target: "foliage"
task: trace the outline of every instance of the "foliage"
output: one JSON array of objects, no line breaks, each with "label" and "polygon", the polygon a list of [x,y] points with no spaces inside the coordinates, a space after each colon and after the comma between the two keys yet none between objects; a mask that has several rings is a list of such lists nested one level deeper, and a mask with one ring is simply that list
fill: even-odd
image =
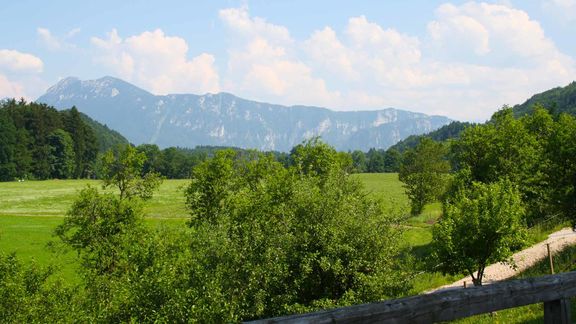
[{"label": "foliage", "polygon": [[[188,203],[192,216],[190,223],[198,238],[205,237],[194,249],[205,256],[201,268],[208,268],[220,282],[217,294],[223,299],[217,304],[228,305],[233,320],[263,317],[333,306],[376,300],[397,294],[406,288],[406,282],[401,280],[402,271],[394,271],[394,257],[397,252],[398,216],[383,214],[381,204],[363,193],[361,185],[347,176],[335,151],[321,142],[312,140],[304,143],[292,152],[293,167],[287,170],[270,156],[256,154],[240,159],[235,158],[235,153],[230,151],[218,153],[215,158],[198,165],[192,173],[192,181],[187,190]],[[231,318],[219,318],[224,322]]]},{"label": "foliage", "polygon": [[59,236],[63,242],[78,250],[89,250],[108,238],[121,233],[134,226],[141,218],[141,210],[138,205],[119,198],[112,194],[100,194],[96,188],[88,187],[79,192],[78,196],[67,213],[63,223],[56,228],[55,234]]},{"label": "foliage", "polygon": [[433,244],[436,258],[440,263],[440,268],[447,273],[454,274],[464,273],[472,276],[475,285],[481,285],[485,267],[490,264],[498,262],[507,262],[512,253],[522,247],[527,238],[523,220],[523,209],[518,191],[510,181],[502,181],[489,184],[474,182],[470,187],[463,187],[443,205],[443,215],[433,229]]},{"label": "foliage", "polygon": [[399,178],[404,184],[411,204],[411,215],[417,215],[421,213],[425,204],[435,201],[443,194],[446,186],[446,176],[451,167],[445,158],[446,150],[444,145],[427,138],[423,138],[420,142],[413,150],[409,150],[404,153],[400,169]]},{"label": "foliage", "polygon": [[162,178],[157,173],[151,172],[143,174],[143,168],[146,157],[143,153],[138,153],[136,149],[130,145],[117,147],[116,151],[110,150],[102,157],[102,167],[101,174],[104,188],[111,186],[119,189],[120,199],[130,199],[136,197],[146,200],[151,198],[153,193],[162,182]]},{"label": "foliage", "polygon": [[50,268],[42,268],[33,263],[25,265],[12,254],[0,253],[0,323],[25,323],[73,321],[75,316],[79,315],[72,306],[75,294],[74,289],[68,288],[59,280],[47,280],[54,271]]},{"label": "foliage", "polygon": [[29,178],[41,179],[58,178],[83,177],[90,176],[98,149],[91,129],[82,122],[79,118],[75,118],[74,110],[70,112],[58,112],[54,108],[32,102],[9,100],[0,104],[0,173],[0,180],[6,181]]},{"label": "foliage", "polygon": [[[85,114],[83,113],[79,113],[80,118],[86,126],[90,128],[93,133],[95,138],[95,142],[98,148],[98,152],[103,153],[120,145],[124,145],[129,144],[128,140],[122,135],[118,132],[107,127],[107,125],[104,125],[94,120]],[[64,114],[68,113],[73,114],[73,111],[77,109],[73,107],[69,110],[62,111]]]},{"label": "foliage", "polygon": [[94,168],[93,164],[96,159],[99,148],[95,134],[90,126],[86,124],[78,111],[74,106],[68,111],[62,111],[65,129],[74,140],[73,147],[75,158],[75,163],[74,178],[88,178],[93,176]]},{"label": "foliage", "polygon": [[73,175],[75,164],[75,154],[73,146],[74,142],[68,133],[61,129],[57,129],[50,133],[47,140],[51,148],[50,157],[51,155],[50,164],[50,178],[63,179],[72,177]]},{"label": "foliage", "polygon": [[569,201],[576,199],[572,193],[574,174],[573,168],[575,155],[573,145],[576,132],[576,124],[572,116],[562,114],[555,120],[545,108],[535,107],[533,113],[516,120],[511,109],[505,108],[495,114],[489,123],[469,128],[462,134],[461,139],[452,145],[453,162],[457,168],[470,171],[470,180],[488,183],[495,182],[501,179],[508,179],[516,184],[520,190],[521,198],[526,209],[528,224],[532,226],[550,217],[561,215],[568,218],[573,218]]},{"label": "foliage", "polygon": [[548,170],[551,200],[551,210],[559,212],[576,224],[576,215],[574,212],[576,209],[576,118],[570,115],[563,114],[559,118],[554,129],[552,131],[547,144],[546,151],[550,161]]}]

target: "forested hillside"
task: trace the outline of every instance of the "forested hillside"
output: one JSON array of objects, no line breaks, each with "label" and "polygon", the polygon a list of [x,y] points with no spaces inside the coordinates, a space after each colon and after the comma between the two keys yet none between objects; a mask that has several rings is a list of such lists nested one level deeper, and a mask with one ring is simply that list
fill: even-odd
[{"label": "forested hillside", "polygon": [[23,100],[8,100],[0,103],[0,181],[7,181],[17,179],[86,178],[95,176],[96,163],[98,154],[118,144],[126,144],[127,140],[120,135],[79,112],[76,108],[60,111],[46,105],[32,102],[28,103]]},{"label": "forested hillside", "polygon": [[[117,131],[111,129],[106,125],[104,125],[94,120],[88,116],[80,112],[80,115],[82,119],[93,131],[97,141],[100,152],[104,152],[120,144],[127,144],[129,143],[127,139]],[[63,111],[66,112],[67,110]]]},{"label": "forested hillside", "polygon": [[472,123],[455,121],[449,124],[429,133],[422,135],[413,135],[395,144],[390,148],[400,151],[398,152],[403,152],[408,149],[416,147],[416,146],[423,137],[426,137],[436,141],[444,141],[448,139],[454,138],[458,138],[463,130],[467,127]]},{"label": "forested hillside", "polygon": [[533,96],[522,104],[513,107],[514,114],[516,117],[532,113],[535,105],[540,105],[546,108],[554,115],[562,113],[567,113],[572,115],[576,115],[576,82],[572,82],[567,87],[558,87]]}]

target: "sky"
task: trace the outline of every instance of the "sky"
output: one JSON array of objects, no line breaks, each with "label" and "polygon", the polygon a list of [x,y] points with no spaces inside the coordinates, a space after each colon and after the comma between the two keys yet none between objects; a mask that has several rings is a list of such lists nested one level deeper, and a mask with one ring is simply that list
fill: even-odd
[{"label": "sky", "polygon": [[228,92],[247,99],[279,104],[320,106],[342,111],[379,109],[391,107],[467,121],[484,121],[503,106],[522,103],[532,95],[576,80],[576,0],[443,1],[423,0],[388,1],[370,0],[340,1],[309,0],[115,1],[34,1],[4,1],[0,9],[0,98],[11,97],[34,100],[62,78],[72,76],[87,80],[110,76],[118,77],[155,94],[186,93],[198,94]]}]

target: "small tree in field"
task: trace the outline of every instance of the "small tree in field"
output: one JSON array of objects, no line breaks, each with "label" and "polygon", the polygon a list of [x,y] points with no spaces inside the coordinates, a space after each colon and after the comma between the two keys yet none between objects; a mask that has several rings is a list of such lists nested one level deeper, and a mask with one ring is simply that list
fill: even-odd
[{"label": "small tree in field", "polygon": [[162,181],[160,175],[154,172],[150,172],[143,174],[144,163],[146,159],[146,155],[137,151],[135,148],[130,145],[117,147],[116,151],[109,150],[102,158],[102,172],[103,188],[116,187],[119,191],[120,199],[128,199],[136,197],[146,200],[151,198],[154,191],[158,188]]},{"label": "small tree in field", "polygon": [[444,192],[446,181],[446,174],[450,171],[450,166],[448,162],[445,158],[446,150],[443,144],[434,141],[428,138],[423,138],[415,148],[404,153],[401,166],[400,167],[399,178],[403,183],[411,204],[411,215],[417,215],[421,213],[425,205],[438,199]]},{"label": "small tree in field", "polygon": [[474,285],[481,286],[486,265],[498,262],[510,262],[513,251],[522,247],[526,239],[526,232],[523,219],[524,213],[518,191],[508,180],[490,184],[474,183],[469,187],[461,188],[449,201],[444,204],[444,213],[433,229],[433,240],[434,252],[441,265],[442,271],[452,274],[468,274],[472,277]]}]

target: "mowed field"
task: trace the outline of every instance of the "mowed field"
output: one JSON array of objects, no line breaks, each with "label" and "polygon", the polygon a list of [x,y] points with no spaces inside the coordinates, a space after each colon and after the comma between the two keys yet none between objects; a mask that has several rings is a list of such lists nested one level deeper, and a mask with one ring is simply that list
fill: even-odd
[{"label": "mowed field", "polygon": [[[101,182],[96,180],[50,180],[42,181],[8,182],[0,183],[0,251],[5,253],[16,252],[19,258],[26,260],[33,260],[43,265],[53,264],[60,267],[64,276],[73,276],[77,260],[75,252],[56,253],[57,249],[48,249],[49,243],[59,241],[52,234],[54,229],[62,220],[80,190],[89,185],[101,189]],[[166,180],[145,207],[146,222],[151,226],[157,226],[161,224],[169,224],[173,226],[185,226],[188,215],[185,205],[184,190],[190,180]],[[353,176],[358,178],[365,186],[367,192],[383,200],[392,212],[408,213],[409,209],[408,200],[397,174],[358,174]],[[439,214],[439,205],[432,205],[427,207],[422,215],[409,219],[405,234],[405,245],[414,247],[417,254],[427,254],[426,246],[432,240],[430,228],[433,221]],[[439,285],[446,281],[441,279]]]}]

